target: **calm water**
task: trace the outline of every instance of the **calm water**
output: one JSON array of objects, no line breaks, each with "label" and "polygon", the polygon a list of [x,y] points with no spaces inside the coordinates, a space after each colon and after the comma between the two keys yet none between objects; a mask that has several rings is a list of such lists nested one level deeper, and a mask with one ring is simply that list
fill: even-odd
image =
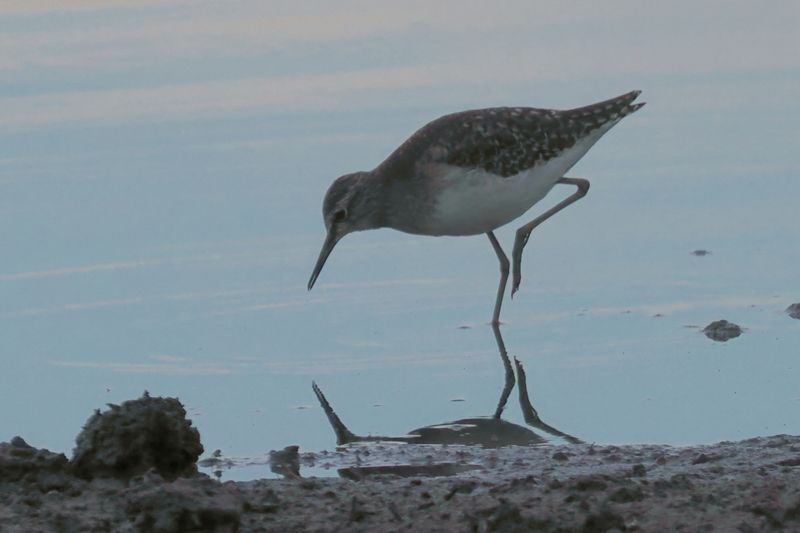
[{"label": "calm water", "polygon": [[[288,5],[244,2],[240,11],[220,13],[212,2],[190,11],[184,2],[132,3],[105,10],[86,0],[81,9],[55,10],[45,2],[0,7],[3,41],[13,51],[0,64],[0,356],[0,440],[20,434],[32,444],[66,452],[92,409],[139,396],[145,390],[182,399],[208,451],[220,448],[228,455],[253,455],[294,443],[307,451],[333,447],[334,436],[310,388],[316,379],[345,422],[357,433],[396,434],[418,426],[493,412],[504,379],[489,322],[498,275],[496,259],[487,238],[425,238],[383,230],[350,235],[337,246],[312,293],[304,288],[325,233],[319,209],[328,183],[342,173],[374,166],[423,123],[447,112],[490,105],[579,106],[639,87],[647,106],[615,127],[570,173],[593,182],[588,196],[536,229],[525,251],[521,291],[503,309],[505,345],[525,364],[534,404],[545,421],[586,441],[696,443],[800,431],[800,323],[783,310],[800,299],[798,234],[800,83],[795,3],[786,2],[767,14],[742,6],[702,20],[677,7],[650,12],[632,8],[617,16],[588,9],[564,12],[518,6],[490,16],[469,7],[454,20],[425,8],[365,11],[344,4],[339,12],[303,16]],[[708,340],[696,329],[722,317],[746,328],[745,334],[724,344]],[[497,235],[510,252],[514,229],[527,218],[500,230]],[[530,217],[572,192],[555,189]],[[510,403],[506,417],[521,424],[519,410]]]}]

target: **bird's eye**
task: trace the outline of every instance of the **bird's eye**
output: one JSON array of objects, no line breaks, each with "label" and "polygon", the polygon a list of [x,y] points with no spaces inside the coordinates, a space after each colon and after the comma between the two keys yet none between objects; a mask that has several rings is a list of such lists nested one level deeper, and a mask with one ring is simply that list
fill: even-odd
[{"label": "bird's eye", "polygon": [[346,209],[340,209],[334,213],[333,220],[335,222],[340,222],[346,219],[348,214]]}]

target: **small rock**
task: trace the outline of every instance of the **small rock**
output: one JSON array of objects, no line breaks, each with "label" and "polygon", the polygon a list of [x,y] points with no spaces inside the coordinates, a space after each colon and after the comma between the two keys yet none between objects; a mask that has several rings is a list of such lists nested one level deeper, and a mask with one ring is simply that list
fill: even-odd
[{"label": "small rock", "polygon": [[721,456],[714,454],[708,454],[702,453],[693,459],[692,464],[695,465],[699,464],[703,464],[720,460]]},{"label": "small rock", "polygon": [[614,502],[621,503],[625,503],[644,500],[644,494],[642,490],[639,486],[635,485],[630,487],[622,487],[612,493],[609,499]]},{"label": "small rock", "polygon": [[475,489],[478,484],[474,481],[461,481],[463,482],[458,482],[453,485],[450,490],[444,498],[447,502],[448,501],[453,498],[454,495],[459,494],[471,494]]},{"label": "small rock", "polygon": [[692,255],[700,257],[708,255],[712,254],[711,253],[710,251],[703,249],[699,249],[692,251],[691,254]]},{"label": "small rock", "polygon": [[10,443],[12,447],[20,449],[33,450],[35,449],[27,443],[21,436],[16,436],[11,439]]},{"label": "small rock", "polygon": [[787,307],[785,311],[792,318],[796,319],[800,319],[800,302],[796,303],[794,303]]},{"label": "small rock", "polygon": [[724,342],[741,335],[743,331],[741,327],[726,320],[719,320],[711,323],[703,329],[703,333],[709,338],[715,341]]},{"label": "small rock", "polygon": [[300,469],[299,446],[295,445],[285,447],[282,451],[269,451],[269,460],[271,472],[281,475],[288,479],[295,479],[300,477]]}]

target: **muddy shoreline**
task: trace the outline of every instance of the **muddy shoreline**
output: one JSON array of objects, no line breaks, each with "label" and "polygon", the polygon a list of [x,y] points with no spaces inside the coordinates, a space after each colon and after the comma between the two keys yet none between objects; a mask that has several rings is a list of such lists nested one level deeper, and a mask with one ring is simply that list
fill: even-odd
[{"label": "muddy shoreline", "polygon": [[407,478],[395,475],[363,476],[359,479],[321,478],[264,479],[244,482],[220,482],[200,472],[169,481],[154,468],[126,479],[100,476],[89,480],[76,475],[65,456],[30,447],[20,439],[0,445],[0,531],[520,531],[627,531],[702,530],[735,531],[791,530],[800,528],[800,437],[783,435],[703,446],[677,447],[657,445],[616,446],[580,445],[513,447],[491,450],[469,447],[370,444],[344,447],[328,452],[300,454],[302,464],[334,469],[372,466],[383,463],[426,465],[446,462],[477,467],[451,476],[427,477],[423,467]]}]

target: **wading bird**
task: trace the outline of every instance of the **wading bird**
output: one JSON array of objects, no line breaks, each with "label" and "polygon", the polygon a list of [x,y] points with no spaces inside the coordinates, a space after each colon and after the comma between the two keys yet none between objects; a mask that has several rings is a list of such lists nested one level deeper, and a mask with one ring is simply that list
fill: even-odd
[{"label": "wading bird", "polygon": [[[633,103],[641,91],[633,91],[612,99],[575,109],[555,110],[520,107],[502,107],[465,111],[440,117],[418,130],[375,169],[347,174],[335,180],[324,197],[323,214],[327,235],[308,284],[311,290],[335,244],[350,232],[386,227],[413,234],[436,236],[466,236],[486,233],[500,263],[500,279],[491,324],[498,324],[509,271],[512,266],[512,297],[520,285],[522,252],[534,228],[559,211],[586,195],[590,185],[586,179],[565,177],[565,173],[586,153],[595,142],[624,117],[640,108],[644,103]],[[493,231],[521,216],[544,197],[557,184],[574,185],[577,191],[517,230],[510,264]]]}]

